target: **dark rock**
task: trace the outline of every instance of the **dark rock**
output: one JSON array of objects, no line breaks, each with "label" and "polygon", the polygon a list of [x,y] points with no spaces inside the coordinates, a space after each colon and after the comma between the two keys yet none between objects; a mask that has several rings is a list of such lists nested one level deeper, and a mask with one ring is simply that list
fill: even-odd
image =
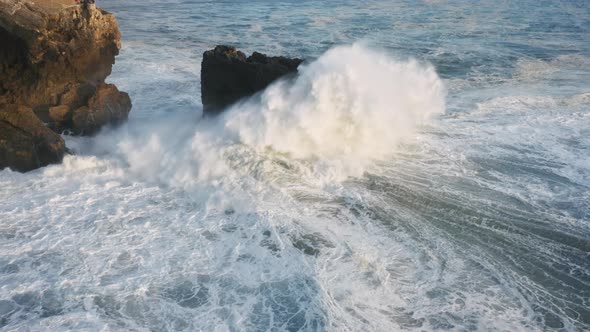
[{"label": "dark rock", "polygon": [[264,89],[274,81],[286,75],[297,73],[297,68],[304,60],[281,57],[270,57],[255,51],[249,58],[232,46],[216,46],[215,49],[204,52],[201,69],[201,93],[204,113],[218,113],[228,106],[242,98],[252,95]]},{"label": "dark rock", "polygon": [[15,170],[23,172],[35,169],[53,163],[60,163],[65,152],[65,144],[61,136],[57,134],[45,126],[37,117],[30,108],[12,104],[8,105],[0,106],[0,169],[9,167]]}]

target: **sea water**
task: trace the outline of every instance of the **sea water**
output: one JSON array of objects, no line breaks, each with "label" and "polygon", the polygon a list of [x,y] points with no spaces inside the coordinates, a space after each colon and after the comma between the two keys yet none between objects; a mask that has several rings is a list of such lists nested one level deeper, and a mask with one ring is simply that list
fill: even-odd
[{"label": "sea water", "polygon": [[[590,329],[590,3],[586,1],[290,1],[102,0],[97,4],[116,15],[122,32],[122,50],[108,80],[130,94],[134,105],[128,123],[118,128],[107,128],[94,137],[64,137],[75,155],[66,156],[63,163],[24,174],[0,170],[0,329],[10,331],[165,331],[582,331]],[[297,78],[278,82],[256,96],[237,103],[220,116],[203,119],[200,98],[200,64],[203,52],[219,44],[233,45],[244,51],[305,58]]]}]

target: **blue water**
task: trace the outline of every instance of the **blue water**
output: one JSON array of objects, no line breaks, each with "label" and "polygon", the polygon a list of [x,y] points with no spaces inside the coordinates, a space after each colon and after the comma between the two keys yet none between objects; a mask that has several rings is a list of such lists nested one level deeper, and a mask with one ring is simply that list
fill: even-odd
[{"label": "blue water", "polygon": [[[134,106],[128,123],[90,138],[66,137],[66,143],[78,153],[59,164],[25,174],[0,170],[0,330],[109,330],[300,331],[579,331],[590,330],[590,3],[586,1],[290,1],[100,1],[98,5],[116,15],[122,34],[122,49],[109,80],[130,94]],[[202,53],[218,44],[231,44],[245,51],[306,58],[303,74],[296,82],[283,82],[236,106],[218,119],[200,120],[200,65]]]}]

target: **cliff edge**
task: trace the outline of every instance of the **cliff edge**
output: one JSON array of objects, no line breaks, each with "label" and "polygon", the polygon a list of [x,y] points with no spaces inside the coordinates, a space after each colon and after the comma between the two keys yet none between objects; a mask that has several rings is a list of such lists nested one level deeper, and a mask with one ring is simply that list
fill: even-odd
[{"label": "cliff edge", "polygon": [[[60,161],[65,151],[63,140],[57,133],[66,132],[83,135],[93,134],[104,125],[120,123],[126,119],[131,107],[131,101],[127,94],[118,90],[114,85],[104,83],[120,50],[120,31],[113,15],[93,5],[76,5],[74,0],[0,0],[0,168],[10,167],[20,171],[25,171]],[[16,122],[9,119],[21,119]],[[24,122],[27,126],[18,126]]]}]

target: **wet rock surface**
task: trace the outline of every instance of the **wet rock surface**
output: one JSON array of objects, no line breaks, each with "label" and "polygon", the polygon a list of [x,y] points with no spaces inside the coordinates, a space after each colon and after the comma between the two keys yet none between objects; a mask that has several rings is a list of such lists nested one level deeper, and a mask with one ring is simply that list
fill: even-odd
[{"label": "wet rock surface", "polygon": [[272,57],[256,52],[248,57],[242,52],[231,46],[224,46],[220,45],[211,50],[204,52],[201,69],[201,93],[204,113],[209,114],[218,113],[240,99],[254,94],[264,89],[273,82],[280,78],[296,73],[299,65],[304,61],[296,58],[288,58],[280,56]]}]

